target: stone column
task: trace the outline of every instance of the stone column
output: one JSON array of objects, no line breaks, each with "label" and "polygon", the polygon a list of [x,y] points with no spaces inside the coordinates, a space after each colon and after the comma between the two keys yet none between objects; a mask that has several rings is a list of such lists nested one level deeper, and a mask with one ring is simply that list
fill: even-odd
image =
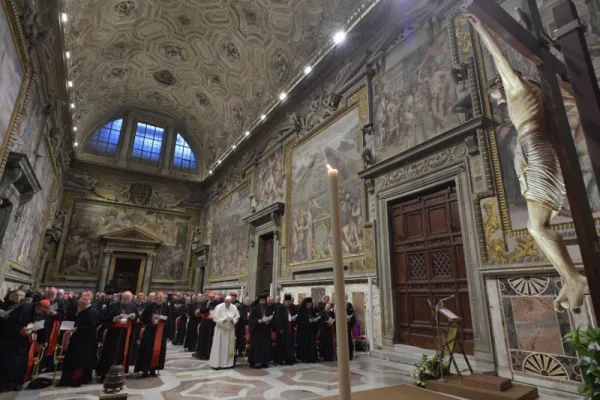
[{"label": "stone column", "polygon": [[147,255],[146,267],[143,279],[142,290],[142,291],[147,294],[150,292],[150,286],[153,267],[153,265],[155,256],[154,252]]},{"label": "stone column", "polygon": [[102,265],[101,269],[99,282],[97,291],[103,291],[107,283],[110,264],[112,259],[112,255],[113,251],[111,250],[104,250],[103,254]]}]

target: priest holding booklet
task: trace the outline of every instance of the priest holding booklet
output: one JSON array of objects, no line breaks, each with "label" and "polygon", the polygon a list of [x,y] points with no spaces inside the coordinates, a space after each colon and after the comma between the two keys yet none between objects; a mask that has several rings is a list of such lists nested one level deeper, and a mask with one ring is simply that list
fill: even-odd
[{"label": "priest holding booklet", "polygon": [[140,316],[140,320],[144,326],[135,366],[135,373],[142,372],[142,377],[156,376],[156,371],[164,369],[166,350],[166,345],[168,333],[166,328],[169,317],[170,308],[165,302],[165,294],[162,292],[158,292],[154,303],[147,305]]}]

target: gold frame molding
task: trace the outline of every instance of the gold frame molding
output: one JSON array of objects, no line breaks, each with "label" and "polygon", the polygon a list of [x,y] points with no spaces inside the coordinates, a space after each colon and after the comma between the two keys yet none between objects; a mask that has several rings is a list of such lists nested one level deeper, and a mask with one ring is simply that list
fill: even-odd
[{"label": "gold frame molding", "polygon": [[[246,260],[245,272],[240,274],[225,276],[211,276],[211,263],[215,247],[214,247],[216,219],[216,210],[220,203],[221,203],[238,191],[246,186],[251,184],[251,179],[245,179],[243,181],[234,187],[228,192],[220,197],[217,201],[212,203],[212,218],[211,235],[209,257],[207,266],[208,266],[206,281],[212,284],[224,281],[238,280],[242,280],[246,278],[248,274],[248,263]],[[246,225],[247,235],[247,239],[246,243],[248,246],[250,240],[249,233],[249,229]],[[252,189],[251,185],[249,189]]]},{"label": "gold frame molding", "polygon": [[120,258],[123,259],[140,259],[140,266],[138,272],[138,278],[135,293],[142,291],[142,287],[146,266],[147,261],[148,253],[147,251],[133,250],[132,249],[124,250],[121,247],[118,251],[114,250],[111,256],[111,261],[108,274],[108,279],[109,281],[113,280],[116,264],[116,260]]},{"label": "gold frame molding", "polygon": [[13,134],[14,134],[19,121],[23,116],[25,110],[27,94],[30,89],[33,79],[33,69],[28,48],[29,46],[19,19],[18,9],[15,0],[0,0],[7,17],[12,37],[20,60],[23,73],[21,84],[11,115],[5,134],[4,140],[0,145],[0,177],[3,174],[8,154],[7,149]]},{"label": "gold frame molding", "polygon": [[[332,259],[328,258],[299,263],[290,264],[291,240],[291,234],[292,198],[292,163],[293,153],[300,147],[325,131],[343,117],[356,110],[358,114],[359,124],[357,136],[360,163],[359,168],[364,169],[364,163],[361,156],[364,146],[364,134],[361,129],[367,123],[368,112],[367,86],[364,80],[344,95],[337,110],[324,121],[300,139],[293,139],[284,146],[284,157],[286,180],[286,195],[285,199],[286,209],[285,217],[282,222],[282,233],[281,237],[282,255],[281,267],[279,273],[281,278],[290,278],[295,271],[307,271],[328,268],[332,267]],[[372,273],[375,269],[374,257],[365,257],[365,253],[374,254],[374,241],[368,239],[374,235],[367,232],[372,226],[366,223],[366,217],[365,190],[364,181],[360,179],[362,223],[361,229],[363,234],[363,252],[360,254],[344,256],[343,260],[351,265],[350,271],[351,275]],[[367,261],[374,265],[366,265]],[[362,267],[355,268],[357,264]]]}]

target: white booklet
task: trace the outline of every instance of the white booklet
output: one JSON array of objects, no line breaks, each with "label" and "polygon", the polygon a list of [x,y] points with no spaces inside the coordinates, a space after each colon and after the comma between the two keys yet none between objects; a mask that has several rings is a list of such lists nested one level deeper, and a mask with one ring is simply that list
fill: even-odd
[{"label": "white booklet", "polygon": [[69,330],[74,329],[75,325],[74,327],[75,322],[73,321],[62,321],[60,328],[61,332],[63,330]]},{"label": "white booklet", "polygon": [[58,303],[55,303],[51,305],[50,310],[56,312],[58,309]]},{"label": "white booklet", "polygon": [[334,319],[330,317],[326,322],[331,325],[332,324],[334,323],[335,319]]},{"label": "white booklet", "polygon": [[44,329],[45,321],[46,320],[39,320],[41,321],[36,321],[32,328],[31,329],[32,331],[36,331]]},{"label": "white booklet", "polygon": [[291,314],[288,314],[288,321],[292,322],[295,321],[296,321],[297,317],[297,315],[292,316]]},{"label": "white booklet", "polygon": [[271,320],[272,320],[273,316],[273,315],[269,316],[263,316],[262,320],[263,322],[267,322]]}]

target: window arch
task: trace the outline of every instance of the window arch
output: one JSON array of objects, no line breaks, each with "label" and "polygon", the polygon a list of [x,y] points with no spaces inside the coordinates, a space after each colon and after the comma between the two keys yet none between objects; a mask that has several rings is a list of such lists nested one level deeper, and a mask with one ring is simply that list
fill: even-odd
[{"label": "window arch", "polygon": [[172,168],[179,171],[184,172],[195,172],[197,169],[197,165],[195,156],[190,146],[180,133],[177,133],[173,156],[172,164]]},{"label": "window arch", "polygon": [[120,118],[111,121],[105,124],[96,131],[88,140],[85,151],[88,153],[98,155],[110,157],[114,157],[116,154],[121,134],[124,119]]}]

